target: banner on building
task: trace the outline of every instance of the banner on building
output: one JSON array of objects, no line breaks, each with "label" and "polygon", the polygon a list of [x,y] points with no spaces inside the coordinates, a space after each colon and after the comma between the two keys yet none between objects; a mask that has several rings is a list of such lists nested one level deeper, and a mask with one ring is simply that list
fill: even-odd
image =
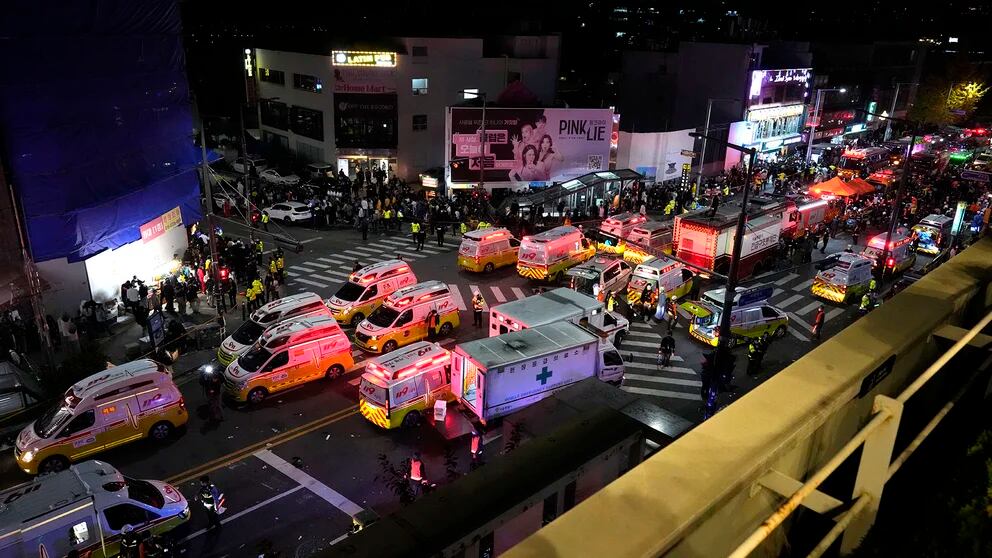
[{"label": "banner on building", "polygon": [[487,108],[485,112],[486,122],[485,152],[483,153],[480,133],[482,114],[482,108],[451,108],[448,114],[449,146],[449,162],[463,162],[467,164],[451,165],[451,180],[455,183],[478,182],[481,162],[486,183],[511,183],[517,185],[543,185],[553,182],[563,182],[594,171],[608,170],[611,150],[611,133],[613,129],[613,112],[608,109],[569,109]]},{"label": "banner on building", "polygon": [[140,230],[142,242],[146,243],[157,238],[173,228],[182,224],[182,220],[180,207],[176,207],[162,215],[140,226]]},{"label": "banner on building", "polygon": [[335,94],[343,93],[350,94],[395,94],[397,90],[395,72],[390,68],[353,66],[355,67],[346,67],[334,66],[333,71],[334,79],[333,90]]}]

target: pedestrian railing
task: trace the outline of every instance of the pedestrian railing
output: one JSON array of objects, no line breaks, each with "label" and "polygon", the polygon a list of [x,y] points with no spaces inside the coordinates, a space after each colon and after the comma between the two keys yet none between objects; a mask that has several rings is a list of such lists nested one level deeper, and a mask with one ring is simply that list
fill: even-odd
[{"label": "pedestrian railing", "polygon": [[[979,366],[956,393],[920,431],[893,462],[892,457],[903,410],[908,400],[942,371],[947,363],[978,336],[992,321],[992,311],[982,319],[895,398],[879,394],[875,398],[870,421],[862,428],[831,458],[804,483],[792,490],[799,482],[780,474],[765,477],[760,484],[765,487],[789,497],[729,555],[733,558],[745,558],[764,541],[801,505],[807,505],[822,513],[841,508],[846,504],[819,491],[818,487],[852,455],[863,446],[855,483],[855,496],[849,504],[849,508],[837,518],[836,523],[810,553],[810,557],[821,557],[842,534],[841,553],[846,553],[857,547],[873,523],[878,510],[883,488],[949,413],[985,370]],[[818,500],[818,506],[809,505],[812,499]]]}]

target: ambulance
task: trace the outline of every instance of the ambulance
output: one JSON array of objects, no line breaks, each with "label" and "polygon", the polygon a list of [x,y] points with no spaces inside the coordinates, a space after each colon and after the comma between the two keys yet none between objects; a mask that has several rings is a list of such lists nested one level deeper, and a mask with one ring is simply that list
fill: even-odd
[{"label": "ambulance", "polygon": [[625,289],[632,273],[632,269],[629,263],[624,260],[613,257],[603,256],[597,256],[567,271],[566,274],[569,278],[569,287],[574,290],[604,301],[607,294]]},{"label": "ambulance", "polygon": [[[785,337],[789,323],[789,317],[785,312],[769,304],[768,299],[774,290],[763,285],[737,292],[731,312],[731,337],[728,342],[728,346],[733,347],[743,340],[758,338],[767,333],[776,338]],[[693,316],[689,326],[690,336],[706,344],[714,347],[718,346],[721,333],[720,328],[724,288],[713,291],[709,291],[698,301],[683,302],[680,308]]]},{"label": "ambulance", "polygon": [[[899,273],[912,267],[916,260],[916,253],[911,250],[912,238],[906,234],[902,228],[889,236],[889,248],[886,260],[884,274],[891,274]],[[885,252],[886,234],[882,233],[872,238],[862,252],[862,256],[872,260],[876,266]]]},{"label": "ambulance", "polygon": [[520,242],[505,228],[490,228],[470,231],[463,236],[459,249],[457,261],[459,268],[475,272],[491,272],[497,268],[516,264]]},{"label": "ambulance", "polygon": [[400,427],[415,427],[422,422],[424,415],[433,411],[434,403],[439,400],[450,401],[453,397],[450,388],[451,373],[449,352],[436,343],[420,341],[384,355],[370,359],[362,376],[359,388],[359,412],[369,421],[385,429]]},{"label": "ambulance", "polygon": [[102,371],[76,383],[47,411],[21,431],[16,440],[14,452],[18,466],[28,474],[59,472],[66,469],[70,463],[111,448],[146,437],[159,441],[167,440],[176,429],[186,424],[188,415],[184,399],[165,365],[146,359],[131,362]]},{"label": "ambulance", "polygon": [[649,284],[654,291],[663,289],[667,297],[681,299],[685,298],[692,290],[695,274],[679,262],[663,257],[654,257],[638,265],[635,269],[626,290],[626,296],[629,303],[634,304],[639,303],[641,294]]},{"label": "ambulance", "polygon": [[626,239],[633,229],[648,220],[645,216],[631,212],[624,212],[605,219],[601,223],[599,228],[600,232],[604,233],[616,238],[622,239]]},{"label": "ambulance", "polygon": [[396,259],[384,261],[366,266],[351,274],[347,282],[338,290],[336,294],[327,300],[327,304],[338,323],[356,326],[384,302],[388,296],[397,290],[417,283],[417,279],[409,265],[404,261]]},{"label": "ambulance", "polygon": [[951,217],[935,214],[931,214],[912,227],[913,234],[920,240],[916,251],[931,255],[937,255],[951,237],[951,232],[953,220]]},{"label": "ambulance", "polygon": [[120,555],[121,532],[127,527],[140,537],[164,534],[187,522],[191,516],[189,504],[177,488],[166,482],[131,478],[123,475],[107,463],[91,460],[72,466],[68,470],[35,478],[32,482],[17,485],[0,493],[0,556],[10,558],[79,556],[93,558],[110,558]]},{"label": "ambulance", "polygon": [[442,337],[449,335],[453,329],[460,325],[458,309],[447,284],[435,280],[431,280],[398,290],[388,297],[385,302],[357,326],[355,334],[355,345],[365,351],[375,353],[389,353],[400,347],[428,338],[427,319],[431,312],[438,312],[438,335]]},{"label": "ambulance", "polygon": [[661,222],[655,221],[646,221],[633,228],[627,237],[626,248],[624,252],[624,259],[636,265],[644,262],[655,255],[666,253],[670,254],[672,250],[674,221]]},{"label": "ambulance", "polygon": [[818,273],[811,286],[811,291],[813,295],[833,302],[844,303],[857,300],[868,290],[870,283],[873,278],[873,269],[874,261],[864,256],[850,253],[843,253],[833,266]]},{"label": "ambulance", "polygon": [[596,248],[589,240],[585,238],[580,230],[571,226],[561,226],[533,236],[527,236],[522,239],[518,257],[517,270],[519,275],[528,279],[558,281],[562,279],[566,270],[587,260],[596,254]]},{"label": "ambulance", "polygon": [[540,294],[493,306],[490,310],[490,337],[557,322],[567,321],[581,325],[603,336],[619,347],[629,332],[629,321],[619,313],[606,310],[604,303],[592,297],[568,288],[557,288]]},{"label": "ambulance", "polygon": [[318,316],[280,323],[267,329],[253,347],[228,366],[224,372],[225,391],[237,402],[260,403],[269,395],[319,379],[333,379],[341,376],[354,365],[349,338],[332,316]]},{"label": "ambulance", "polygon": [[331,311],[319,295],[312,292],[307,292],[288,296],[269,302],[251,314],[249,318],[221,343],[217,351],[217,359],[223,366],[227,366],[234,361],[251,347],[268,327],[288,319],[313,316],[330,315]]}]

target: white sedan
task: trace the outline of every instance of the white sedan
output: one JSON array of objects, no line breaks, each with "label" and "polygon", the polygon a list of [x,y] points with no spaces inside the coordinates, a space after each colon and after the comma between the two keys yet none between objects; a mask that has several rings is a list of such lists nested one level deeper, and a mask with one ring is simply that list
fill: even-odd
[{"label": "white sedan", "polygon": [[300,178],[296,174],[282,175],[274,169],[266,169],[260,173],[260,177],[267,182],[274,184],[294,186],[300,182]]},{"label": "white sedan", "polygon": [[304,203],[292,201],[283,202],[277,203],[265,209],[271,219],[289,222],[298,222],[312,219],[311,209]]}]

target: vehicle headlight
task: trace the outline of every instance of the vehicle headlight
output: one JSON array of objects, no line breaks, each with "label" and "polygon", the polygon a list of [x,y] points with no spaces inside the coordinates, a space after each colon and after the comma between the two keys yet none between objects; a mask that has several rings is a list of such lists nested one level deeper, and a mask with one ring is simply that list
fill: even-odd
[{"label": "vehicle headlight", "polygon": [[370,340],[375,341],[379,339],[379,336],[377,335],[372,335],[371,337],[370,335]]},{"label": "vehicle headlight", "polygon": [[28,450],[21,455],[21,460],[26,463],[30,463],[33,459],[35,455],[35,454],[34,450]]},{"label": "vehicle headlight", "polygon": [[190,507],[187,505],[178,515],[180,518],[184,520],[189,518],[190,516]]}]

